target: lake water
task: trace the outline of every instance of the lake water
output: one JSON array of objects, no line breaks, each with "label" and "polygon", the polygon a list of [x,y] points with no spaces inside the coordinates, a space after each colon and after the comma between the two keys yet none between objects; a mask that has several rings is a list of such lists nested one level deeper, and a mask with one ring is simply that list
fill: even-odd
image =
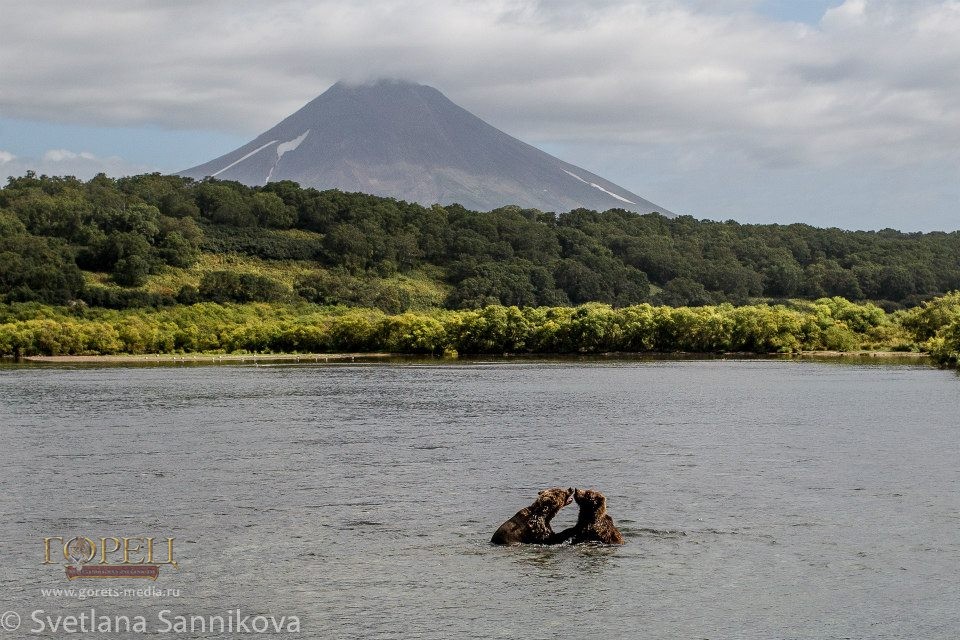
[{"label": "lake water", "polygon": [[[657,361],[527,361],[461,363],[165,367],[4,366],[0,370],[0,609],[18,612],[23,626],[1,637],[35,637],[31,611],[74,616],[95,606],[97,615],[143,615],[154,632],[163,608],[175,615],[256,614],[300,617],[301,638],[956,638],[960,630],[960,379],[956,373],[918,366],[755,360]],[[487,541],[497,526],[549,486],[596,488],[607,494],[609,511],[628,540],[624,547],[492,547]],[[65,580],[63,564],[43,565],[43,536],[174,536],[179,572],[163,566],[159,580]],[[149,587],[180,591],[154,595],[74,597],[43,594],[40,589]],[[576,520],[575,503],[554,519],[555,530]],[[179,633],[167,637],[242,637],[234,634]]]}]

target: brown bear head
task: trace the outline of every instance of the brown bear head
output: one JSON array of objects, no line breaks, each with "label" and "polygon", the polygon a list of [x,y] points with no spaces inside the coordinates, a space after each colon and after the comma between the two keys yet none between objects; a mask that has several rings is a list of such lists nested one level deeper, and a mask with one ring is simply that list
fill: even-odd
[{"label": "brown bear head", "polygon": [[601,518],[605,513],[606,507],[606,499],[604,495],[598,491],[577,489],[574,493],[574,499],[581,508],[581,510],[585,510],[596,515]]},{"label": "brown bear head", "polygon": [[531,508],[538,513],[543,513],[551,516],[556,514],[562,508],[568,505],[572,502],[575,491],[573,488],[551,488],[540,491],[536,500]]}]

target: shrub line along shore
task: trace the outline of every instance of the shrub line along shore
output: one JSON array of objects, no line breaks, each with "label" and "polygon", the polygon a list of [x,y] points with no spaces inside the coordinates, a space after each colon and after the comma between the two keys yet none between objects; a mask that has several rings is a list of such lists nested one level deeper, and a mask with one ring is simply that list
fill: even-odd
[{"label": "shrub line along shore", "polygon": [[[310,363],[335,363],[431,357],[415,353],[361,353],[265,353],[233,354],[210,353],[176,354],[155,353],[151,354],[71,355],[44,356],[40,355],[21,357],[21,361],[41,363],[131,363],[260,363],[283,362]],[[675,357],[679,358],[693,356],[734,357],[747,357],[762,356],[788,358],[892,359],[919,360],[930,359],[930,354],[922,352],[886,351],[822,351],[804,351],[788,354],[759,354],[750,352],[700,353],[678,352],[610,352],[590,354],[549,353],[527,354],[504,354],[497,356],[519,360],[535,357],[581,357],[588,356],[596,358],[640,357]],[[462,354],[467,357],[483,357],[483,354]],[[437,359],[454,359],[437,357]]]},{"label": "shrub line along shore", "polygon": [[26,356],[20,359],[29,362],[64,363],[176,363],[183,362],[220,363],[276,362],[347,362],[359,360],[375,360],[402,357],[407,354],[375,353],[279,353],[235,354],[204,353],[182,354],[154,353],[150,354],[75,355],[66,355],[48,356],[44,355]]},{"label": "shrub line along shore", "polygon": [[212,303],[120,311],[79,307],[52,307],[33,303],[0,305],[0,356],[47,357],[39,362],[148,362],[306,360],[380,359],[398,356],[602,356],[607,354],[638,355],[793,355],[803,357],[924,357],[906,354],[925,353],[942,365],[955,365],[960,347],[960,292],[938,298],[914,309],[889,313],[871,304],[856,304],[839,297],[774,305],[671,307],[643,304],[618,308],[596,302],[575,307],[522,307],[493,305],[474,310],[431,309],[392,315],[373,309],[259,303],[237,304]]}]

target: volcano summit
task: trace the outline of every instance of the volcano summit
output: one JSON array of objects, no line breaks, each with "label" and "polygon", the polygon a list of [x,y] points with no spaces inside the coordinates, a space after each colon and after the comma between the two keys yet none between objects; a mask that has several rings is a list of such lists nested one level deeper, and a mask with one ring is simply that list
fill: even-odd
[{"label": "volcano summit", "polygon": [[507,205],[561,212],[581,207],[597,210],[620,208],[642,213],[672,214],[638,195],[585,170],[565,162],[504,133],[460,107],[432,87],[402,81],[380,81],[372,84],[352,85],[340,81],[317,98],[247,144],[210,162],[182,171],[180,175],[201,179],[208,176],[254,186],[289,179],[305,187],[334,188],[397,198],[426,205],[458,203],[472,210],[488,210]]}]

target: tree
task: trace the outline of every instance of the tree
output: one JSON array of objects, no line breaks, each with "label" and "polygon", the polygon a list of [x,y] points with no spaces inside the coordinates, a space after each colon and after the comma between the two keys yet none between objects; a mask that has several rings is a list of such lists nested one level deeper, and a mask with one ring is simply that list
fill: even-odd
[{"label": "tree", "polygon": [[244,192],[245,188],[240,185],[229,185],[225,183],[204,182],[198,186],[195,193],[196,203],[202,215],[214,222],[236,226],[253,226],[257,220],[251,210],[251,204]]},{"label": "tree", "polygon": [[337,224],[330,229],[324,239],[323,244],[327,264],[341,265],[352,273],[358,273],[370,266],[374,253],[374,248],[368,236],[355,226],[351,224]]},{"label": "tree", "polygon": [[660,304],[677,307],[684,306],[699,306],[711,304],[713,300],[703,285],[688,278],[678,277],[669,281],[657,295],[655,301]]},{"label": "tree", "polygon": [[284,229],[289,228],[296,222],[297,216],[296,210],[287,206],[279,196],[268,192],[260,192],[253,195],[251,210],[261,226]]},{"label": "tree", "polygon": [[112,271],[113,278],[116,283],[125,286],[132,287],[139,286],[145,283],[146,279],[150,272],[151,265],[149,259],[141,254],[130,254],[117,260]]}]

